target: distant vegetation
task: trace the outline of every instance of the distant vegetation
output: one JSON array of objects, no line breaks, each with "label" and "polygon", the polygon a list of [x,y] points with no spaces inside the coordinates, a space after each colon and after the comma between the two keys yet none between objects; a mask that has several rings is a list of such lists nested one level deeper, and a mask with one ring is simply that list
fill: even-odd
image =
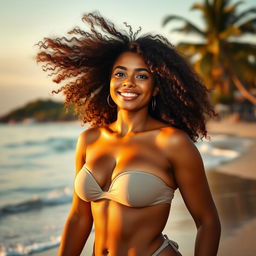
[{"label": "distant vegetation", "polygon": [[58,121],[68,121],[75,120],[77,119],[72,108],[69,109],[67,113],[65,113],[65,111],[64,104],[62,103],[50,100],[42,100],[41,99],[31,102],[20,108],[18,108],[5,115],[1,117],[0,118],[0,122],[22,122],[27,120],[39,122]]}]

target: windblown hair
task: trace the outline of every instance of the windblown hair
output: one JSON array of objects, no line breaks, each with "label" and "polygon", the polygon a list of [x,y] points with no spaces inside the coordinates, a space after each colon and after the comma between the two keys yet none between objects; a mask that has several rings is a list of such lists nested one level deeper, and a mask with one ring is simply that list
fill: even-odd
[{"label": "windblown hair", "polygon": [[37,62],[43,62],[42,70],[49,72],[49,76],[52,76],[55,83],[66,82],[57,91],[53,90],[52,93],[56,93],[62,92],[65,96],[65,107],[67,108],[69,104],[73,104],[80,119],[85,123],[90,123],[91,127],[100,127],[108,125],[117,119],[117,106],[112,107],[107,103],[107,99],[110,89],[110,77],[112,68],[115,61],[120,54],[127,51],[135,52],[141,55],[149,68],[153,76],[155,86],[159,87],[159,92],[156,97],[156,107],[154,110],[149,103],[149,114],[154,118],[167,124],[177,127],[186,132],[194,142],[200,137],[202,138],[208,136],[205,125],[207,117],[216,115],[208,99],[208,90],[202,83],[197,75],[182,56],[177,52],[172,44],[164,37],[158,34],[154,35],[148,34],[139,36],[140,29],[134,33],[129,25],[125,24],[129,31],[123,30],[117,30],[114,24],[107,20],[97,13],[88,13],[83,16],[82,20],[89,25],[90,32],[84,31],[77,27],[67,33],[73,36],[68,37],[54,38],[45,38],[37,44],[39,47],[39,52],[36,57]]}]

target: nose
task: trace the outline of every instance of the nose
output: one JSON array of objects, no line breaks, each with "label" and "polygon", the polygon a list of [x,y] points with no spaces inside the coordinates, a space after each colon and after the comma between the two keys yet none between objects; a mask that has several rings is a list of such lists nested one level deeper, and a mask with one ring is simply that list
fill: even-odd
[{"label": "nose", "polygon": [[135,84],[132,78],[127,77],[127,79],[123,82],[123,86],[130,88],[130,87],[134,87],[135,85]]},{"label": "nose", "polygon": [[125,87],[129,88],[134,87],[134,84],[130,82],[125,82],[124,84],[123,82],[123,87]]}]

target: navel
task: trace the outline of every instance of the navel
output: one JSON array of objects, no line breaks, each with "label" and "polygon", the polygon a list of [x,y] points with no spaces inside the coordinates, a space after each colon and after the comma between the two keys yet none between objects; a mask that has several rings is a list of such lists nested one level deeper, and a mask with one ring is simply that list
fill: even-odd
[{"label": "navel", "polygon": [[102,250],[102,254],[105,255],[107,255],[109,253],[108,248],[107,250],[106,248]]}]

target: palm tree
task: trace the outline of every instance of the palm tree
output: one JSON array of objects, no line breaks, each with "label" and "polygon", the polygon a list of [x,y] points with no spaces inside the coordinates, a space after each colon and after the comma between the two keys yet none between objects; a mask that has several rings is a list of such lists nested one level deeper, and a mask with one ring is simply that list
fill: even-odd
[{"label": "palm tree", "polygon": [[246,35],[256,35],[256,8],[250,8],[238,13],[238,7],[244,1],[238,1],[232,5],[232,0],[204,0],[204,3],[196,3],[191,7],[192,11],[196,9],[202,12],[205,25],[203,30],[185,18],[177,15],[170,15],[164,18],[162,26],[164,26],[168,23],[176,20],[184,22],[182,26],[171,30],[198,36],[202,39],[199,43],[185,42],[181,42],[177,45],[177,49],[185,54],[191,62],[196,70],[202,77],[209,88],[215,89],[221,94],[231,95],[234,90],[234,86],[240,91],[242,95],[256,105],[256,97],[249,92],[256,84],[256,45],[251,43],[240,40]]}]

